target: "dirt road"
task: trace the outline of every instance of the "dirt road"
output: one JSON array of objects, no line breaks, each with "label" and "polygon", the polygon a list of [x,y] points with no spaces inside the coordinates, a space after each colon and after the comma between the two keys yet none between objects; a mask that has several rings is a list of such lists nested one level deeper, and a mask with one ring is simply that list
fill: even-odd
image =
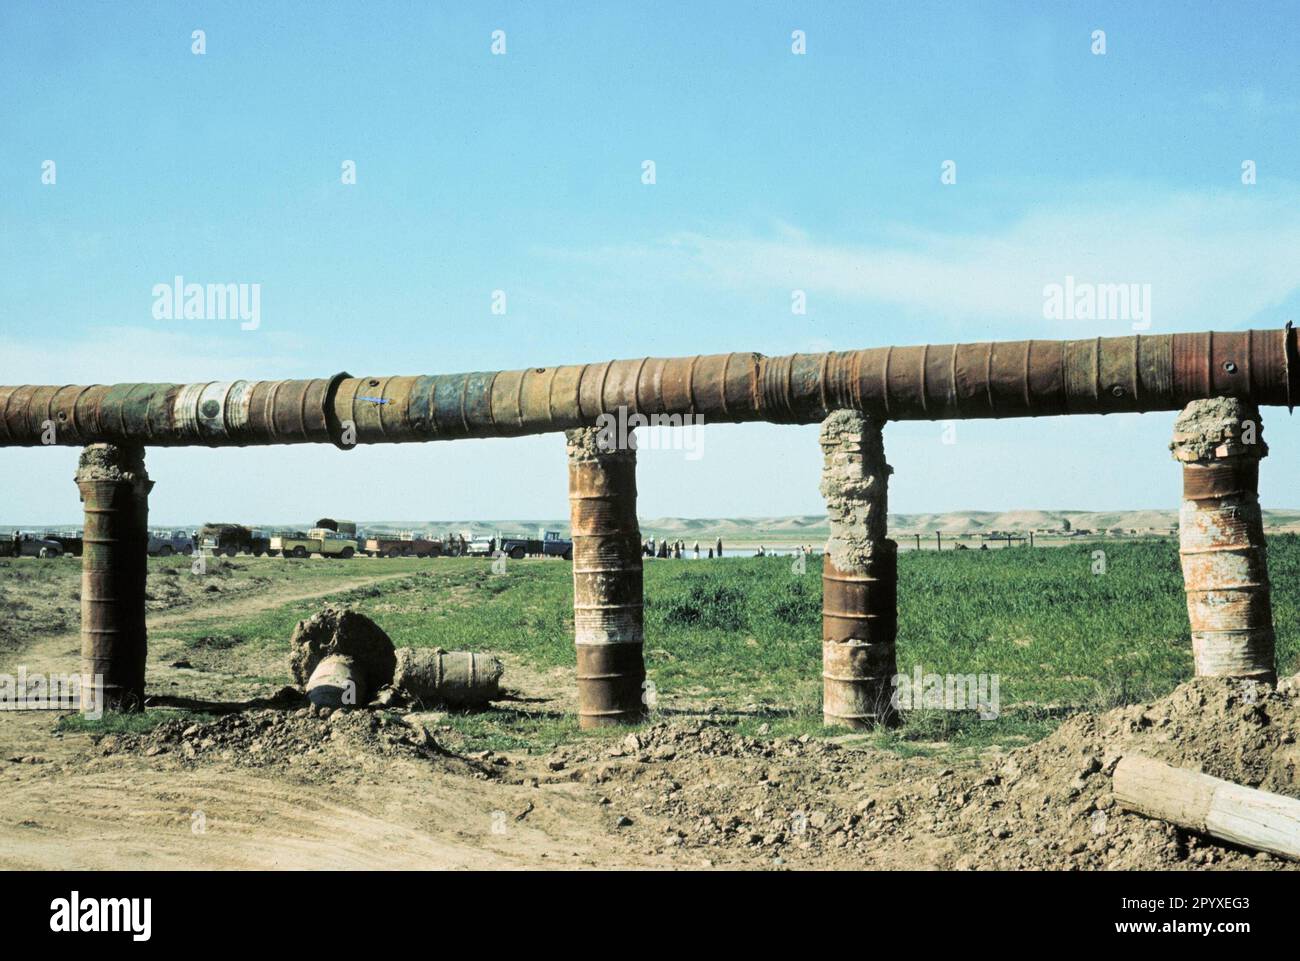
[{"label": "dirt road", "polygon": [[[55,734],[56,713],[6,712],[0,715],[0,868],[477,868],[546,865],[629,865],[641,862],[601,820],[601,811],[566,785],[534,787],[504,785],[449,773],[416,760],[355,758],[354,773],[323,782],[297,771],[272,768],[252,770],[217,760],[192,770],[173,770],[153,758],[125,754],[103,756],[87,734]],[[219,689],[226,700],[241,693],[237,676],[173,667],[179,651],[167,631],[215,613],[242,615],[369,585],[404,575],[378,574],[311,591],[295,590],[224,599],[150,617],[149,693],[179,688],[198,700]],[[76,670],[79,642],[75,635],[36,636],[9,660],[32,671]],[[269,693],[246,688],[244,696]],[[514,816],[532,805],[524,820]]]}]

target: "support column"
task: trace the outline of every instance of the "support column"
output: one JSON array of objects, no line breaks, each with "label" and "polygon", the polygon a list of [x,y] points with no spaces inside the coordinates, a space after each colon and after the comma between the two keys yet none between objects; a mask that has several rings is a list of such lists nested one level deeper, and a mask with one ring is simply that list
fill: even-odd
[{"label": "support column", "polygon": [[891,701],[896,668],[895,643],[897,631],[897,544],[887,538],[887,483],[892,470],[884,459],[882,424],[855,411],[842,410],[831,413],[822,424],[820,442],[825,456],[820,490],[827,503],[830,531],[823,563],[823,634],[824,723],[862,728],[897,720]]},{"label": "support column", "polygon": [[644,713],[643,592],[641,541],[636,511],[635,449],[605,449],[598,440],[603,432],[592,428],[566,431],[573,546],[574,610],[580,728],[587,728],[640,721]]},{"label": "support column", "polygon": [[1258,462],[1267,454],[1259,411],[1254,405],[1232,398],[1219,398],[1191,402],[1176,419],[1171,450],[1183,467],[1183,499],[1180,512],[1180,554],[1186,592],[1196,675],[1250,678],[1275,683],[1274,636],[1265,540],[1258,497]]},{"label": "support column", "polygon": [[82,675],[92,680],[102,677],[102,687],[94,691],[82,690],[82,711],[96,708],[128,711],[143,710],[147,645],[145,610],[148,534],[148,495],[153,486],[145,471],[143,447],[94,444],[83,449],[75,479],[84,505],[84,545],[82,562],[81,609]]}]

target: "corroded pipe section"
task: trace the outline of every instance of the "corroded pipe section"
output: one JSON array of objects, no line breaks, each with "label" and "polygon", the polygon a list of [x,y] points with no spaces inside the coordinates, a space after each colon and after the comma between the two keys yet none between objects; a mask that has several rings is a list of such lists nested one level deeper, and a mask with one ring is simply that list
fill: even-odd
[{"label": "corroded pipe section", "polygon": [[352,657],[335,654],[322,659],[311,674],[305,686],[306,695],[312,704],[318,707],[341,708],[352,708],[368,702],[371,694],[364,672]]},{"label": "corroded pipe section", "polygon": [[444,705],[456,707],[481,706],[500,696],[500,680],[504,669],[500,660],[488,654],[463,651],[446,651],[440,648],[398,648],[396,652],[396,666],[393,676],[393,685],[409,698],[426,705]]},{"label": "corroded pipe section", "polygon": [[1273,624],[1265,539],[1258,497],[1259,460],[1267,455],[1258,408],[1234,398],[1193,402],[1177,417],[1171,449],[1183,466],[1183,500],[1180,512],[1180,550],[1197,676],[1223,676],[1249,678],[1272,683],[1276,680]]},{"label": "corroded pipe section", "polygon": [[1300,390],[1296,330],[1282,330],[895,347],[774,357],[745,353],[623,360],[581,365],[428,376],[352,377],[344,373],[323,379],[99,386],[0,386],[0,446],[32,446],[50,442],[72,445],[101,442],[170,446],[232,446],[303,443],[370,444],[545,433],[595,425],[599,415],[624,410],[649,416],[698,414],[717,422],[820,423],[832,410],[853,409],[883,420],[985,418],[1176,410],[1197,399],[1232,395],[1259,405],[1292,405]]},{"label": "corroded pipe section", "polygon": [[144,704],[147,643],[145,612],[148,534],[147,527],[148,495],[153,486],[146,473],[143,448],[96,444],[84,448],[75,479],[84,505],[84,547],[82,559],[81,614],[82,676],[101,680],[90,693],[83,688],[82,709],[141,710]]},{"label": "corroded pipe section", "polygon": [[574,610],[580,728],[587,728],[638,721],[644,714],[643,589],[641,542],[636,512],[635,449],[609,449],[601,444],[602,433],[596,429],[568,430],[569,486],[573,548]]},{"label": "corroded pipe section", "polygon": [[823,561],[823,711],[825,724],[863,728],[893,721],[897,715],[892,703],[896,666],[895,643],[897,631],[897,544],[887,537],[887,483],[892,470],[885,460],[881,423],[854,411],[835,411],[823,422],[820,439],[824,454],[821,488],[829,512],[830,534]]}]

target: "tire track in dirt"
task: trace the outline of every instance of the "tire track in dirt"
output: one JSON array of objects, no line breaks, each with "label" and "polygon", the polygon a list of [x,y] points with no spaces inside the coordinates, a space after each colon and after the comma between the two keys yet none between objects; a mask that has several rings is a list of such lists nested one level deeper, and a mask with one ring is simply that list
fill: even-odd
[{"label": "tire track in dirt", "polygon": [[[293,770],[240,767],[220,760],[191,770],[168,769],[165,759],[120,755],[101,757],[88,734],[54,734],[54,712],[0,713],[0,866],[6,869],[139,868],[150,869],[441,868],[464,869],[603,866],[624,867],[658,862],[636,854],[600,821],[601,813],[571,785],[508,785],[451,774],[402,758],[360,762],[351,783],[318,783]],[[150,636],[219,614],[235,619],[412,575],[405,572],[353,578],[308,590],[270,591],[219,599],[149,616]],[[79,664],[79,636],[65,633],[35,637],[11,656],[32,671],[66,670]],[[174,645],[153,643],[149,657],[150,690],[179,677],[188,696],[197,674],[168,666]],[[39,764],[10,760],[35,755]]]},{"label": "tire track in dirt", "polygon": [[[153,769],[145,758],[117,758],[76,760],[7,784],[0,805],[0,867],[7,869],[135,868],[154,869],[419,869],[438,868],[469,869],[626,864],[626,853],[591,827],[587,805],[563,792],[501,785],[446,775],[407,761],[387,761],[382,780],[350,784],[305,783],[275,771],[238,769],[218,764],[183,772]],[[533,807],[524,823],[514,819],[531,801]]]}]

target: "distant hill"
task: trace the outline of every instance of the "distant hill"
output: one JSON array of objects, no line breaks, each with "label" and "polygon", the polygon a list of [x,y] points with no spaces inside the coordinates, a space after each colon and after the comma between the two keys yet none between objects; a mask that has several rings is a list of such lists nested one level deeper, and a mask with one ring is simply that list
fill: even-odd
[{"label": "distant hill", "polygon": [[[1061,530],[1065,528],[1103,532],[1118,529],[1146,534],[1167,534],[1177,528],[1178,510],[1140,510],[1099,512],[1064,510],[1056,511],[1018,510],[1014,511],[964,511],[889,515],[889,530],[894,536],[935,533],[979,535],[996,531],[1020,533]],[[718,537],[743,543],[765,539],[775,542],[814,542],[828,536],[827,517],[822,514],[736,518],[640,518],[643,535],[703,542]],[[540,528],[568,531],[568,519],[542,519],[405,521],[401,522],[369,522],[365,526],[372,529],[470,530],[476,533],[521,531],[534,532]],[[1300,531],[1300,509],[1264,510],[1265,529],[1272,532]]]},{"label": "distant hill", "polygon": [[[973,536],[994,532],[1017,533],[1059,531],[1065,528],[1103,533],[1115,530],[1145,534],[1168,534],[1178,526],[1177,510],[1139,510],[1110,512],[1017,510],[1013,511],[964,511],[889,515],[889,531],[896,538],[940,533]],[[727,542],[742,544],[819,544],[828,534],[826,515],[820,514],[736,518],[640,518],[642,535],[704,543],[720,536]],[[359,526],[370,531],[461,531],[489,535],[499,532],[534,533],[541,528],[569,532],[568,518],[539,519],[358,521]],[[1300,532],[1300,509],[1264,510],[1265,529],[1273,533]],[[314,519],[249,524],[267,530],[306,529]],[[64,525],[17,525],[20,530],[78,528],[79,523]],[[174,526],[197,529],[198,523]],[[13,529],[0,526],[0,533]]]}]

